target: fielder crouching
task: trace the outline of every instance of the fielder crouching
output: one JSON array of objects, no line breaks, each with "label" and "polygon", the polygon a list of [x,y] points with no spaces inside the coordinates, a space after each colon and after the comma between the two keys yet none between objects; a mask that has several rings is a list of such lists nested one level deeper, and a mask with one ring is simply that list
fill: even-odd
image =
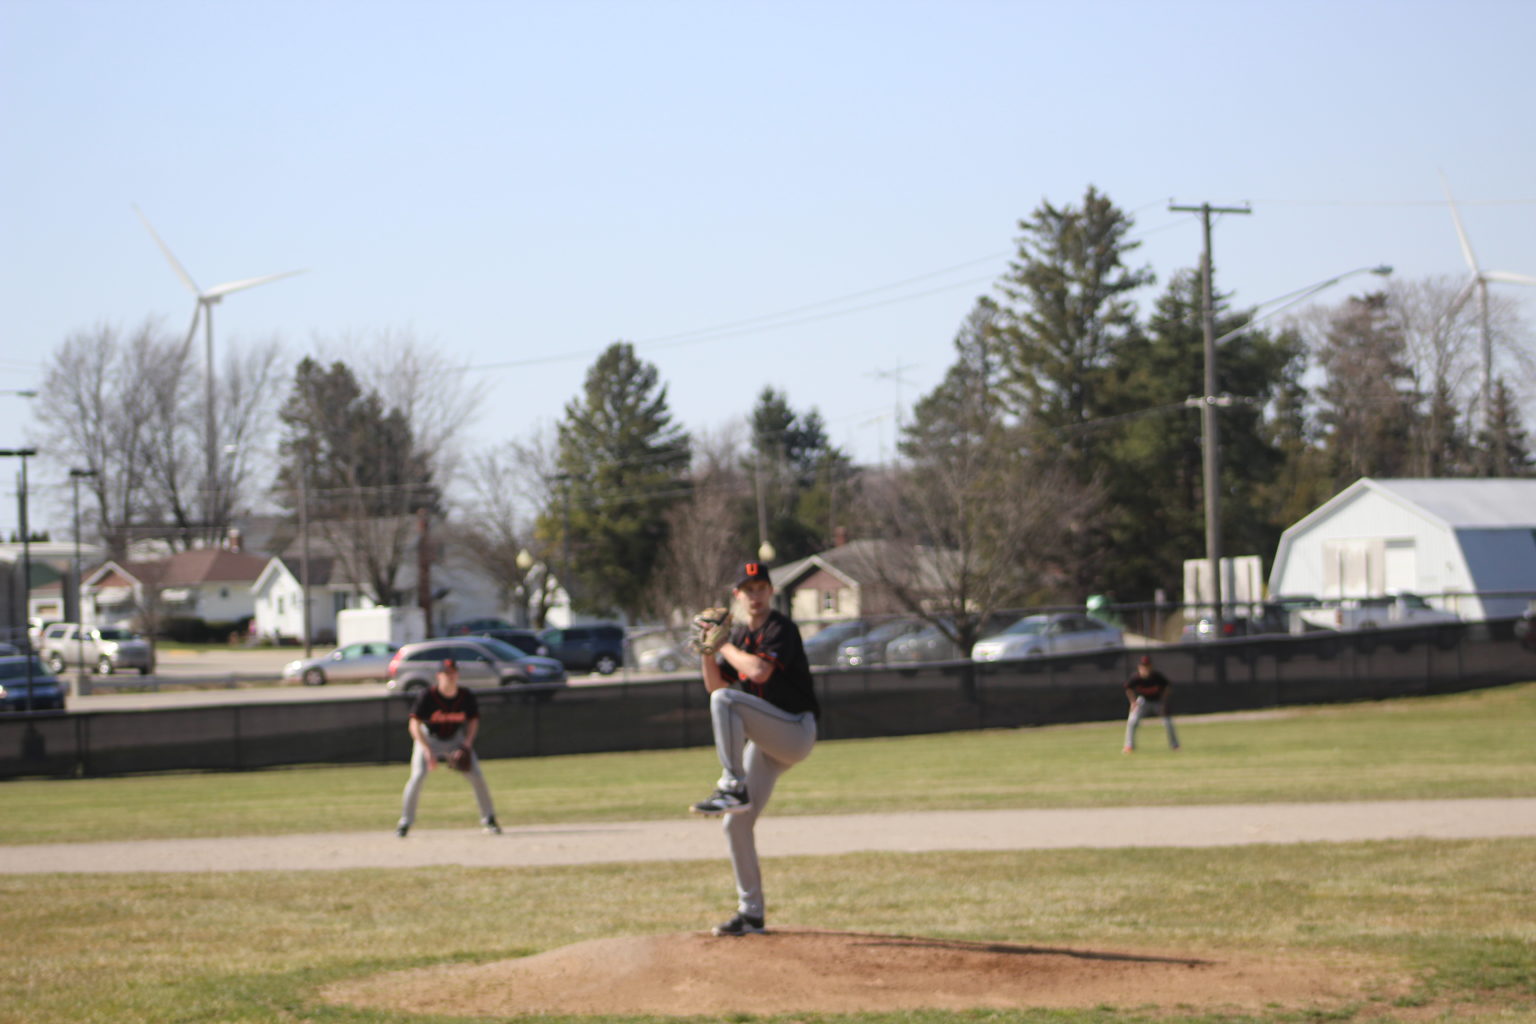
[{"label": "fielder crouching", "polygon": [[456,662],[452,658],[443,660],[436,673],[434,685],[420,693],[413,707],[407,724],[413,741],[411,773],[404,790],[402,814],[396,828],[398,837],[406,837],[415,819],[421,790],[427,775],[442,760],[465,774],[474,791],[484,831],[500,835],[490,792],[473,748],[480,725],[478,702],[473,692],[460,686]]},{"label": "fielder crouching", "polygon": [[810,755],[817,737],[816,718],[819,708],[800,632],[789,618],[769,606],[774,592],[766,565],[748,561],[734,587],[733,597],[740,621],[730,624],[730,616],[706,613],[696,620],[695,648],[701,654],[704,683],[709,693],[713,734],[722,772],[714,794],[690,807],[694,813],[723,816],[738,896],[737,915],[712,930],[715,935],[732,937],[765,931],[765,905],[761,873],[755,842],[755,822],[765,808],[781,774]]}]

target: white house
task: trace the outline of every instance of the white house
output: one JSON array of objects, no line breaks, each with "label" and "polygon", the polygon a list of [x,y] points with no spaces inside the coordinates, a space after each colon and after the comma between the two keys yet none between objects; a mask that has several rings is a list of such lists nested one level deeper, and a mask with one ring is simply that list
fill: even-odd
[{"label": "white house", "polygon": [[1269,587],[1271,596],[1309,595],[1324,599],[1381,596],[1400,591],[1415,592],[1469,620],[1519,615],[1536,593],[1536,479],[1377,479],[1361,478],[1285,531],[1282,535],[1271,570]]},{"label": "white house", "polygon": [[[300,559],[293,557],[273,557],[267,563],[251,588],[254,601],[253,631],[261,638],[303,638],[303,569]],[[311,637],[323,641],[335,640],[337,612],[349,608],[368,608],[374,604],[355,583],[339,578],[337,559],[318,555],[309,559],[308,572],[310,591]]]},{"label": "white house", "polygon": [[[432,566],[430,580],[434,597],[431,634],[441,633],[449,623],[463,619],[506,616],[493,584],[475,568],[474,552],[460,551],[456,545],[445,542],[439,546],[439,556]],[[254,629],[261,638],[303,638],[303,596],[301,561],[293,546],[282,556],[270,558],[251,587],[254,604]],[[321,643],[335,640],[337,613],[347,608],[368,608],[376,606],[363,583],[349,578],[341,559],[317,553],[309,558],[311,637]],[[415,604],[417,583],[415,559],[407,558],[401,568],[399,588],[409,603]]]},{"label": "white house", "polygon": [[135,625],[148,609],[155,608],[159,615],[195,617],[214,622],[238,620],[254,614],[251,586],[265,564],[265,558],[223,548],[205,548],[181,552],[162,559],[120,563],[110,560],[85,577],[81,590],[86,622],[98,625]]}]

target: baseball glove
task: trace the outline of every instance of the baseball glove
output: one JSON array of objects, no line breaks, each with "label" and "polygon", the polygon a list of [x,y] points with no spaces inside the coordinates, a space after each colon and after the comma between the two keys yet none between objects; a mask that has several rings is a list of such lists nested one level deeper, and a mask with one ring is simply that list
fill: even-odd
[{"label": "baseball glove", "polygon": [[448,765],[455,770],[463,772],[469,772],[473,764],[473,754],[468,748],[458,747],[451,752],[447,759]]},{"label": "baseball glove", "polygon": [[690,640],[690,647],[699,655],[713,655],[725,643],[729,636],[732,622],[731,613],[727,607],[713,607],[700,612],[692,621],[693,635]]}]

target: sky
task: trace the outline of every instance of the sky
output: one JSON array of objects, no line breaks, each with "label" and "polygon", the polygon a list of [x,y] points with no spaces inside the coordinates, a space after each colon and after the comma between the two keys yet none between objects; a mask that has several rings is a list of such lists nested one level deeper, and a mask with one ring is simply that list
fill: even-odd
[{"label": "sky", "polygon": [[[823,416],[833,441],[867,463],[889,457],[898,419],[945,374],[962,317],[1007,268],[1021,221],[1042,203],[1077,204],[1091,184],[1134,217],[1135,261],[1158,274],[1143,303],[1200,256],[1200,221],[1169,204],[1251,205],[1251,215],[1218,217],[1213,234],[1218,287],[1249,307],[1357,268],[1387,262],[1402,277],[1467,274],[1440,179],[1446,176],[1483,268],[1536,274],[1536,153],[1528,69],[1536,6],[1526,0],[931,2],[483,2],[0,0],[0,449],[37,441],[33,400],[4,392],[37,387],[50,354],[70,333],[159,319],[170,333],[186,331],[194,304],[133,210],[138,206],[200,287],[300,268],[306,273],[228,296],[215,313],[219,351],[277,338],[291,358],[402,331],[466,370],[443,386],[487,392],[462,443],[471,452],[552,428],[603,348],[622,339],[657,368],[678,423],[699,434],[742,420],[765,385]],[[29,462],[33,526],[68,535],[67,452]],[[0,531],[16,525],[15,460],[0,460]],[[1376,279],[1360,276],[1323,296],[1340,301]],[[1527,319],[1536,324],[1536,295],[1518,296]]]}]

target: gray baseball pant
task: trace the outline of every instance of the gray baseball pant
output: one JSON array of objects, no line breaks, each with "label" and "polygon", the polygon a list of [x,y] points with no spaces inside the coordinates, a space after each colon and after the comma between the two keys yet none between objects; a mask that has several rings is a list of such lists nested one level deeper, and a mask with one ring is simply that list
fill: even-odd
[{"label": "gray baseball pant", "polygon": [[1179,743],[1172,718],[1166,711],[1162,700],[1148,698],[1144,696],[1138,696],[1132,704],[1127,722],[1124,744],[1125,748],[1134,749],[1135,745],[1134,739],[1136,730],[1142,718],[1148,711],[1161,717],[1164,723],[1170,748],[1179,749]]},{"label": "gray baseball pant", "polygon": [[811,754],[817,735],[814,713],[789,714],[763,699],[735,689],[723,688],[711,693],[710,708],[717,753],[723,769],[719,787],[730,790],[743,781],[748,791],[750,810],[725,816],[724,823],[738,895],[738,911],[743,914],[762,919],[765,907],[759,860],[755,843],[755,822],[767,805],[779,776]]},{"label": "gray baseball pant", "polygon": [[[428,753],[418,744],[413,743],[412,772],[405,787],[401,823],[408,826],[414,823],[421,790],[429,770],[427,761]],[[465,774],[473,789],[483,823],[495,816],[492,799],[480,766],[478,755],[474,754],[471,767]],[[462,746],[464,734],[462,728],[446,739],[441,739],[423,729],[431,757],[441,760],[455,749]]]}]

